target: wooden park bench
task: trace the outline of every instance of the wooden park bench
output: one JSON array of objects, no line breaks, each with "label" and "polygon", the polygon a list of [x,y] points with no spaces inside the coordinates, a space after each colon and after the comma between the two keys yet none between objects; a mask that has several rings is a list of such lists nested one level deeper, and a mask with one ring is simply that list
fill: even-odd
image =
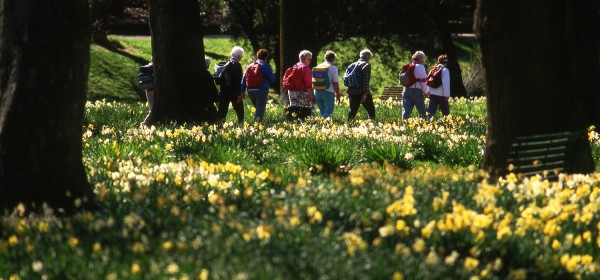
[{"label": "wooden park bench", "polygon": [[585,143],[587,135],[586,130],[582,131],[574,131],[517,137],[511,146],[507,162],[515,168],[511,171],[516,174],[520,173],[525,176],[529,176],[546,173],[547,178],[552,179],[556,179],[559,172],[570,172],[576,163],[576,156],[578,151]]},{"label": "wooden park bench", "polygon": [[402,95],[403,87],[385,87],[381,96],[380,97],[381,100],[386,100],[390,98],[391,98],[395,101],[399,101],[402,100]]}]

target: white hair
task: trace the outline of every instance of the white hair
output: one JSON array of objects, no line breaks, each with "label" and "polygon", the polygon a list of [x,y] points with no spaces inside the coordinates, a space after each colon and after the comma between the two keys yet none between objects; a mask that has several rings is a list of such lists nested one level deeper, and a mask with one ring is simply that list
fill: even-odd
[{"label": "white hair", "polygon": [[372,55],[371,51],[367,49],[363,49],[360,53],[360,58],[364,59],[368,59],[372,58],[373,55]]},{"label": "white hair", "polygon": [[244,52],[244,49],[238,46],[236,46],[232,48],[231,53],[230,52],[231,57],[234,57],[238,59],[242,59],[241,58]]},{"label": "white hair", "polygon": [[307,50],[304,50],[299,53],[299,57],[300,61],[302,61],[306,58],[312,58],[312,54],[311,52]]},{"label": "white hair", "polygon": [[415,61],[421,58],[422,59],[424,60],[426,57],[424,52],[422,51],[416,51],[412,56],[412,60]]}]

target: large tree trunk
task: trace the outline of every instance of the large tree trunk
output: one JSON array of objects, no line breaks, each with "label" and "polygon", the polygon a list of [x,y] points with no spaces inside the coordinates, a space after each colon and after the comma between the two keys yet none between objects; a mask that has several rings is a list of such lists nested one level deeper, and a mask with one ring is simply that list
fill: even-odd
[{"label": "large tree trunk", "polygon": [[40,211],[42,204],[70,213],[75,209],[73,201],[92,202],[93,192],[87,181],[82,162],[82,123],[89,65],[90,31],[88,4],[86,0],[53,0],[43,1],[21,0],[0,0],[0,211],[11,210],[21,202],[29,211]]},{"label": "large tree trunk", "polygon": [[318,36],[316,30],[323,25],[314,24],[309,21],[315,16],[316,12],[314,0],[309,1],[293,0],[280,0],[280,57],[279,74],[281,82],[286,69],[292,66],[299,61],[299,53],[303,50],[308,50],[312,52],[313,58],[310,65],[314,66],[321,62],[317,58],[321,48],[333,38],[315,38]]},{"label": "large tree trunk", "polygon": [[[514,0],[508,1],[478,0],[475,23],[482,54],[482,62],[485,72],[488,113],[488,130],[484,165],[492,171],[502,174],[506,171],[508,150],[514,138],[520,136],[586,129],[589,124],[590,109],[598,110],[598,98],[590,98],[592,94],[598,95],[599,91],[596,79],[600,76],[598,68],[598,47],[597,24],[589,24],[598,22],[598,1],[575,1],[567,0],[545,1],[541,0],[523,1]],[[580,166],[571,172],[590,172],[594,168],[589,151],[582,150],[582,154],[578,154]],[[593,106],[585,106],[589,102],[595,102]]]},{"label": "large tree trunk", "polygon": [[149,0],[149,6],[155,81],[154,87],[155,91],[155,101],[153,109],[144,124],[149,125],[174,121],[178,123],[204,121],[213,121],[216,116],[216,110],[210,99],[208,87],[213,85],[209,85],[210,80],[204,79],[206,70],[204,60],[203,39],[200,29],[199,7],[197,0]]},{"label": "large tree trunk", "polygon": [[467,93],[464,84],[461,70],[456,53],[456,50],[451,35],[448,19],[447,3],[445,1],[439,4],[438,15],[435,19],[436,21],[436,25],[440,33],[442,46],[448,57],[448,68],[450,71],[451,87],[450,91],[453,97],[466,97]]}]

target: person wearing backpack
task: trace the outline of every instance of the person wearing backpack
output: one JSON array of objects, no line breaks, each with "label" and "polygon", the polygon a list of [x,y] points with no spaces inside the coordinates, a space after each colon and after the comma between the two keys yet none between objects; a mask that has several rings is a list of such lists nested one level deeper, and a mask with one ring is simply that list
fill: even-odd
[{"label": "person wearing backpack", "polygon": [[226,63],[223,70],[218,77],[220,86],[220,90],[218,94],[218,120],[225,120],[228,110],[230,102],[236,114],[238,123],[243,123],[244,119],[244,109],[242,99],[242,94],[239,87],[242,81],[243,74],[240,62],[244,52],[243,48],[236,46],[232,48],[230,54],[231,56]]},{"label": "person wearing backpack", "polygon": [[241,95],[240,100],[244,98],[244,92],[248,89],[248,94],[256,110],[254,115],[254,119],[259,121],[263,119],[265,113],[269,87],[269,84],[275,82],[276,78],[268,61],[269,54],[266,49],[261,49],[256,53],[257,60],[246,68],[241,81]]},{"label": "person wearing backpack", "polygon": [[328,50],[325,54],[325,61],[312,69],[313,87],[315,91],[315,100],[320,110],[320,114],[322,118],[329,118],[333,112],[334,108],[335,99],[340,99],[339,79],[338,68],[334,65],[336,58],[336,54],[332,51]]},{"label": "person wearing backpack", "polygon": [[430,70],[428,81],[430,100],[428,110],[427,110],[429,117],[433,117],[436,113],[437,107],[439,107],[444,117],[450,114],[449,103],[448,101],[450,96],[450,74],[447,68],[448,61],[447,57],[444,53],[437,58],[438,65]]},{"label": "person wearing backpack", "polygon": [[411,63],[403,66],[400,76],[402,81],[402,75],[405,70],[410,78],[408,84],[403,84],[404,86],[402,97],[403,110],[402,113],[402,118],[406,120],[411,117],[413,107],[416,107],[421,118],[425,118],[426,111],[424,101],[425,97],[424,94],[430,91],[427,85],[427,75],[424,64],[425,59],[425,55],[423,51],[418,51],[413,54]]},{"label": "person wearing backpack", "polygon": [[283,79],[283,86],[288,91],[289,105],[285,108],[284,112],[286,119],[304,119],[309,116],[313,115],[314,94],[312,84],[312,72],[309,65],[312,59],[312,54],[309,50],[304,50],[299,53],[299,62],[286,70]]},{"label": "person wearing backpack", "polygon": [[352,64],[348,67],[344,76],[344,84],[348,86],[347,91],[350,103],[348,115],[348,120],[352,120],[356,115],[361,103],[367,112],[369,119],[375,119],[375,108],[370,90],[371,67],[369,62],[373,56],[369,49],[365,49],[360,52],[360,59]]}]

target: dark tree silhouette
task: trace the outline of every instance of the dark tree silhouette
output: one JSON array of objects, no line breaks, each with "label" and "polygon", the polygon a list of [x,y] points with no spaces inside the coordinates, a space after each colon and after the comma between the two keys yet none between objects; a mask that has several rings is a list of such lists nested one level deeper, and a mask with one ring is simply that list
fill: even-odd
[{"label": "dark tree silhouette", "polygon": [[153,109],[144,124],[149,125],[174,121],[178,123],[204,121],[213,121],[216,117],[216,110],[210,99],[208,87],[211,80],[206,79],[206,70],[204,62],[204,48],[199,15],[199,7],[196,0],[149,0],[150,24],[155,81],[154,85],[155,93],[155,101]]},{"label": "dark tree silhouette", "polygon": [[82,162],[82,126],[89,65],[90,31],[88,4],[86,0],[52,0],[44,1],[0,0],[0,11],[0,211],[11,210],[21,202],[28,211],[39,211],[44,203],[55,209],[63,209],[67,215],[75,210],[74,202],[92,203],[93,197],[92,189],[88,183]]},{"label": "dark tree silhouette", "polygon": [[[568,0],[546,1],[539,0],[525,1],[510,1],[478,0],[476,15],[476,30],[482,53],[482,63],[485,70],[486,89],[488,112],[488,129],[484,165],[491,170],[502,174],[506,171],[508,151],[514,138],[520,136],[586,129],[592,123],[598,124],[597,112],[600,102],[599,87],[596,80],[600,75],[598,62],[599,22],[599,1],[574,1]],[[594,167],[589,150],[582,149],[576,158],[577,165],[572,172],[592,172]]]}]

